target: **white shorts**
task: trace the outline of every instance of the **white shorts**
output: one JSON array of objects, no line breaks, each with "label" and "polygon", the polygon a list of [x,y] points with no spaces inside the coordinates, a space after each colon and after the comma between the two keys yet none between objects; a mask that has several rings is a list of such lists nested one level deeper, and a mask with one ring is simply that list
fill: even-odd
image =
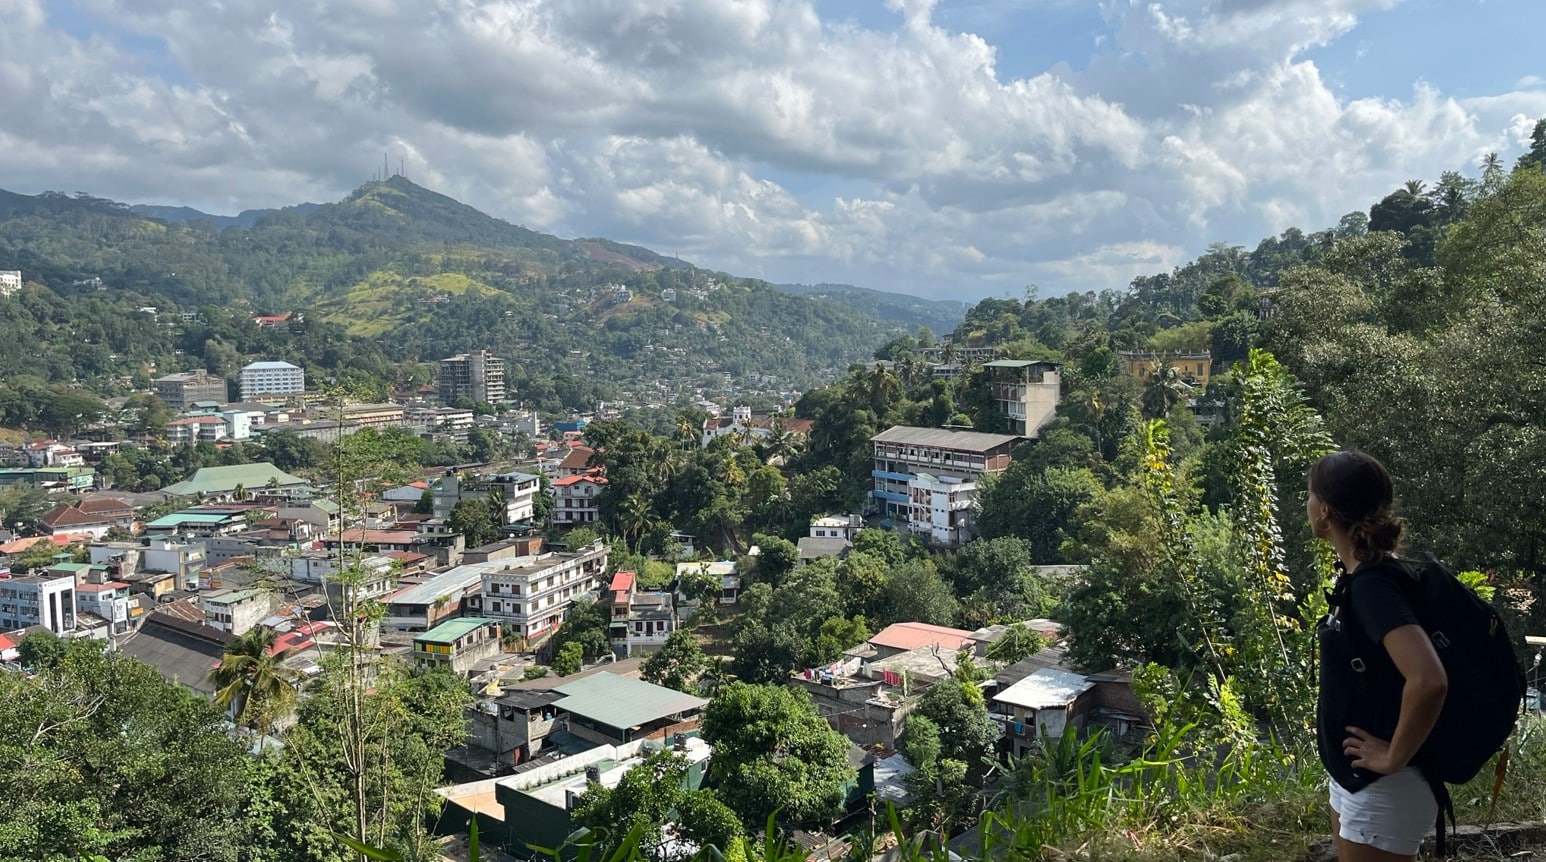
[{"label": "white shorts", "polygon": [[1339,837],[1349,842],[1371,846],[1393,854],[1411,856],[1417,853],[1423,840],[1432,830],[1437,819],[1438,805],[1430,786],[1417,767],[1409,766],[1400,771],[1383,777],[1356,793],[1350,793],[1333,780],[1330,784],[1330,804],[1340,819]]}]

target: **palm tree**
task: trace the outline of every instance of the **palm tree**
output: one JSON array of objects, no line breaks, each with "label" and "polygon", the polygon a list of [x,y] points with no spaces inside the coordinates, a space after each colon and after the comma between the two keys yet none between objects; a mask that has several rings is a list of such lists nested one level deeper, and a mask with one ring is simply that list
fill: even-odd
[{"label": "palm tree", "polygon": [[687,413],[684,411],[677,414],[675,424],[675,436],[683,451],[694,447],[699,443],[701,432],[693,426]]},{"label": "palm tree", "polygon": [[619,527],[631,552],[637,550],[641,537],[650,528],[652,521],[649,501],[642,493],[636,492],[623,499],[619,513]]},{"label": "palm tree", "polygon": [[1414,179],[1410,179],[1404,185],[1404,190],[1414,197],[1424,197],[1426,184],[1422,180]]},{"label": "palm tree", "polygon": [[236,638],[229,644],[219,664],[208,675],[217,688],[214,703],[224,709],[234,709],[234,721],[240,726],[253,728],[261,734],[267,733],[274,723],[294,708],[302,675],[299,671],[286,667],[283,663],[296,652],[296,648],[274,651],[277,633],[269,628],[257,627]]},{"label": "palm tree", "polygon": [[884,415],[889,404],[901,395],[901,383],[886,365],[877,361],[867,378],[868,393],[872,407],[877,415]]},{"label": "palm tree", "polygon": [[1150,384],[1143,394],[1141,402],[1144,415],[1149,418],[1164,418],[1173,406],[1185,396],[1189,388],[1175,367],[1163,363],[1155,372],[1151,378]]}]

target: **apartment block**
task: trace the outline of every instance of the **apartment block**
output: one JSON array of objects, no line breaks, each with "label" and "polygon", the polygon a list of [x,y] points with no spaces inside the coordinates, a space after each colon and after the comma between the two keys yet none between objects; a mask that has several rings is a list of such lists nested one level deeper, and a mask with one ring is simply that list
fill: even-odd
[{"label": "apartment block", "polygon": [[871,438],[874,448],[872,507],[881,514],[940,545],[953,548],[969,540],[975,533],[974,503],[977,479],[986,474],[1002,472],[1010,463],[1012,449],[1021,441],[1021,436],[905,426],[895,426]]},{"label": "apartment block", "polygon": [[22,273],[18,270],[0,270],[0,296],[9,297],[21,289],[22,285]]},{"label": "apartment block", "polygon": [[171,409],[181,411],[189,409],[194,403],[204,401],[226,404],[229,400],[227,380],[201,371],[188,373],[175,373],[156,378],[153,382],[156,395]]},{"label": "apartment block", "polygon": [[9,631],[40,625],[57,635],[64,636],[75,630],[77,613],[76,594],[76,576],[73,571],[65,572],[49,572],[0,580],[0,630]]},{"label": "apartment block", "polygon": [[476,350],[443,359],[439,363],[436,385],[440,399],[448,404],[464,398],[474,402],[497,403],[505,399],[505,364],[503,359],[494,356],[486,350]]},{"label": "apartment block", "polygon": [[500,620],[522,637],[531,638],[551,632],[561,625],[577,597],[597,592],[601,585],[600,579],[606,568],[610,550],[607,545],[598,542],[571,553],[550,553],[491,564],[483,564],[481,596],[471,598],[469,602],[480,615]]},{"label": "apartment block", "polygon": [[256,402],[282,400],[301,395],[305,390],[305,374],[303,369],[287,362],[277,361],[253,362],[241,369],[239,381],[241,402]]}]

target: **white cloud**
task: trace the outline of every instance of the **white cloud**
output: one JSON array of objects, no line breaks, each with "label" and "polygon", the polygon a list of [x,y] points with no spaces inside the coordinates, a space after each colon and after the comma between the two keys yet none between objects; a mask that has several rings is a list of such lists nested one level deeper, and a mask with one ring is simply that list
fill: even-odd
[{"label": "white cloud", "polygon": [[[971,3],[942,14],[933,0],[887,0],[895,25],[879,29],[823,18],[813,0],[362,0],[199,5],[183,0],[81,0],[108,34],[127,31],[165,44],[165,61],[136,55],[109,35],[74,37],[51,27],[38,0],[0,0],[0,115],[26,120],[0,129],[0,187],[82,189],[127,199],[181,202],[222,211],[336,197],[367,177],[385,153],[414,179],[513,221],[556,232],[636,241],[725,270],[783,280],[833,280],[968,297],[1041,282],[1045,292],[1122,286],[1132,275],[1169,267],[1217,238],[1244,243],[1294,224],[1313,230],[1371,202],[1408,177],[1432,177],[1490,150],[1516,150],[1546,106],[1539,79],[1522,79],[1509,92],[1459,101],[1423,84],[1396,98],[1350,100],[1337,96],[1303,52],[1353,32],[1361,14],[1398,5],[1392,0],[1107,0],[1101,7],[1109,29],[1088,67],[1006,79],[992,36],[954,31],[938,21],[994,21]],[[1029,16],[1047,0],[1006,11]]]}]

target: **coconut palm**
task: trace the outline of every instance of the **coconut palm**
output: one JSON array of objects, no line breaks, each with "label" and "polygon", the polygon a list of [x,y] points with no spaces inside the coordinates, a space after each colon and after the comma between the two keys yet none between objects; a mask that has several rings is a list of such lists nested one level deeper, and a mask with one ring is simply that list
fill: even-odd
[{"label": "coconut palm", "polygon": [[1149,418],[1164,418],[1175,404],[1185,397],[1190,388],[1182,378],[1177,369],[1167,364],[1163,364],[1153,373],[1149,386],[1143,394],[1141,402],[1144,415]]},{"label": "coconut palm", "polygon": [[217,688],[214,701],[218,707],[234,710],[234,721],[240,726],[253,728],[261,734],[268,732],[276,721],[286,715],[294,708],[302,675],[299,671],[286,667],[283,663],[297,651],[293,648],[275,651],[277,633],[271,629],[257,626],[229,643],[219,664],[208,675]]}]

